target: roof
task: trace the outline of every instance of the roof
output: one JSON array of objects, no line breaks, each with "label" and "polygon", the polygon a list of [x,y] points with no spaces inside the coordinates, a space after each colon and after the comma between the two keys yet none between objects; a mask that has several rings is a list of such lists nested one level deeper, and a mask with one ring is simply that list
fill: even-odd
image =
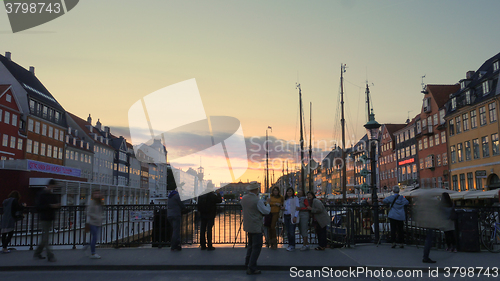
[{"label": "roof", "polygon": [[99,135],[101,135],[100,134],[96,128],[92,127],[92,131],[91,132],[87,126],[92,124],[89,123],[85,120],[69,112],[67,112],[67,113],[74,122],[91,138],[93,143],[98,143],[101,145],[106,146],[110,148],[114,148],[113,147],[104,143],[99,141],[99,137],[96,141],[91,135],[93,133]]},{"label": "roof", "polygon": [[386,129],[391,136],[392,139],[392,137],[393,133],[405,127],[408,124],[384,124],[382,125],[386,127]]},{"label": "roof", "polygon": [[449,85],[443,85],[429,84],[425,87],[428,92],[434,99],[438,107],[439,108],[443,108],[448,100],[449,100],[450,95],[460,90],[460,86],[459,84]]},{"label": "roof", "polygon": [[26,91],[29,96],[53,108],[64,112],[64,109],[33,73],[14,62],[8,59],[2,55],[0,55],[0,61],[14,77]]}]

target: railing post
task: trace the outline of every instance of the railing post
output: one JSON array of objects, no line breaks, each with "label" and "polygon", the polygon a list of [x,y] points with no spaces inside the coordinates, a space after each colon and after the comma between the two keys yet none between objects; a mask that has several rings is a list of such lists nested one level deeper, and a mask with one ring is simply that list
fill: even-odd
[{"label": "railing post", "polygon": [[72,249],[76,249],[76,224],[77,212],[77,208],[79,208],[75,206],[71,207],[74,209],[73,224],[72,227],[73,225],[73,234],[74,236],[73,241],[73,245]]},{"label": "railing post", "polygon": [[[35,212],[31,211],[33,212],[29,212],[31,213],[31,239],[30,246],[29,250],[33,250],[33,242],[34,232],[34,228]],[[31,210],[33,210],[32,208]]]}]

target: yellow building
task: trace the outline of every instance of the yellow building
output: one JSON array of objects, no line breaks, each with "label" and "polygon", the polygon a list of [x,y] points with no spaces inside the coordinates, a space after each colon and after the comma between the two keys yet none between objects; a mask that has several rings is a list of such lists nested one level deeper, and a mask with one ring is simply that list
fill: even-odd
[{"label": "yellow building", "polygon": [[450,189],[461,191],[472,189],[488,190],[500,187],[500,161],[499,134],[500,126],[498,122],[500,89],[498,82],[500,63],[500,53],[485,62],[476,72],[471,71],[467,72],[466,79],[460,80],[460,90],[452,95],[447,103],[447,114],[445,118],[447,126],[448,142],[448,155],[450,172]]}]

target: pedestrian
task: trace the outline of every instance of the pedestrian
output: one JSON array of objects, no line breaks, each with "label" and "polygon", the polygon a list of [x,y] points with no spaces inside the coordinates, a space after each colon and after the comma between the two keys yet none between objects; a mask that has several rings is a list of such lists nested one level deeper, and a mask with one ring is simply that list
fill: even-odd
[{"label": "pedestrian", "polygon": [[292,188],[288,188],[286,192],[285,203],[283,207],[284,213],[284,217],[285,227],[287,228],[288,246],[287,251],[294,251],[295,247],[295,232],[296,226],[299,221],[299,211],[296,209],[300,206],[298,197],[296,197]]},{"label": "pedestrian", "polygon": [[269,233],[270,245],[271,249],[277,249],[277,236],[276,227],[278,220],[280,216],[280,212],[284,202],[284,200],[283,196],[281,196],[279,187],[275,186],[272,190],[269,203],[271,207],[271,212],[270,214],[272,215],[269,229]]},{"label": "pedestrian", "polygon": [[308,200],[307,199],[303,190],[300,189],[297,193],[297,197],[299,198],[299,208],[298,206],[299,214],[299,230],[301,235],[303,239],[303,245],[300,250],[302,251],[309,250],[308,232],[309,226],[310,212],[307,207],[309,206]]},{"label": "pedestrian", "polygon": [[3,212],[1,224],[2,246],[2,253],[6,254],[11,252],[7,248],[13,236],[14,231],[17,221],[23,219],[23,210],[26,205],[26,203],[21,204],[20,201],[21,197],[19,192],[16,189],[9,194],[8,198],[3,201]]},{"label": "pedestrian", "polygon": [[313,225],[315,226],[316,234],[318,238],[318,242],[319,246],[314,249],[321,251],[326,249],[327,244],[326,231],[326,227],[330,222],[330,217],[327,212],[322,202],[316,198],[315,194],[311,191],[307,192],[307,197],[309,205],[306,209],[310,210],[313,217]]},{"label": "pedestrian", "polygon": [[42,229],[42,238],[40,243],[36,249],[34,253],[34,259],[46,259],[42,254],[43,250],[46,249],[48,261],[53,262],[57,261],[52,251],[50,244],[49,234],[52,227],[52,224],[55,218],[56,212],[60,207],[61,205],[58,200],[57,196],[53,193],[53,189],[57,186],[57,182],[52,178],[48,183],[48,184],[43,190],[39,192],[37,197],[36,204],[37,211],[39,212],[39,225]]},{"label": "pedestrian", "polygon": [[217,211],[217,203],[222,203],[222,198],[220,194],[212,192],[208,192],[208,193],[201,195],[198,200],[198,211],[200,212],[201,224],[201,237],[200,242],[201,250],[206,250],[210,251],[215,250],[212,244],[212,229],[214,225],[214,222]]},{"label": "pedestrian", "polygon": [[390,205],[389,210],[388,217],[390,221],[391,232],[392,244],[392,248],[395,248],[398,242],[400,248],[404,248],[404,223],[406,219],[405,210],[405,206],[409,204],[408,200],[402,196],[398,195],[400,190],[398,186],[393,186],[393,192],[394,194],[384,199],[382,203]]},{"label": "pedestrian", "polygon": [[452,200],[447,192],[443,192],[441,200],[442,208],[444,214],[445,220],[442,226],[441,230],[444,231],[445,236],[447,245],[447,251],[456,253],[457,251],[456,247],[455,230],[455,226],[456,214]]},{"label": "pedestrian", "polygon": [[262,233],[263,223],[262,216],[270,213],[271,209],[268,203],[272,200],[269,198],[267,202],[258,198],[260,186],[257,182],[253,181],[245,189],[249,192],[242,198],[241,203],[243,214],[243,229],[247,232],[248,242],[247,251],[245,261],[245,265],[247,269],[246,273],[249,275],[258,274],[262,273],[257,268],[257,261],[261,251],[263,243],[263,238]]},{"label": "pedestrian", "polygon": [[92,199],[87,207],[87,222],[90,226],[90,231],[91,241],[90,246],[91,250],[91,254],[90,258],[95,259],[100,259],[101,257],[97,254],[95,249],[97,240],[98,239],[103,218],[102,199],[100,191],[97,190],[92,193]]},{"label": "pedestrian", "polygon": [[177,189],[170,192],[168,197],[167,208],[167,218],[172,228],[171,247],[171,251],[182,251],[181,244],[181,239],[180,234],[182,213],[186,208],[184,204],[180,199],[179,193],[178,193]]},{"label": "pedestrian", "polygon": [[444,213],[442,211],[442,207],[440,202],[432,191],[422,190],[423,191],[413,198],[415,200],[414,211],[413,215],[416,223],[421,227],[426,229],[426,238],[424,247],[422,263],[435,263],[437,262],[429,258],[431,248],[434,241],[434,236],[435,230],[440,229],[446,221]]}]

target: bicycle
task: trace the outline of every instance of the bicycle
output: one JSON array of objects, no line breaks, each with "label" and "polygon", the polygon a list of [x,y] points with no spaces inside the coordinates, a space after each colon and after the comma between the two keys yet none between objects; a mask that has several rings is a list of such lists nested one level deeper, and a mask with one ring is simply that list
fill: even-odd
[{"label": "bicycle", "polygon": [[494,222],[496,223],[494,223],[488,227],[483,228],[482,232],[481,233],[481,239],[482,243],[487,250],[494,253],[499,253],[500,251],[500,223],[499,223]]}]

